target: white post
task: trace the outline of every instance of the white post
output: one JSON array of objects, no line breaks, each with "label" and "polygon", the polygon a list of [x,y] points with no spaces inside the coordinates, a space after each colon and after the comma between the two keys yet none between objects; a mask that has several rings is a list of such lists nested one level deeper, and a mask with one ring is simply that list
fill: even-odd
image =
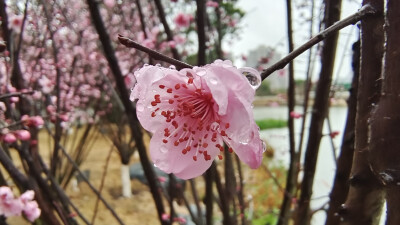
[{"label": "white post", "polygon": [[121,164],[121,174],[122,192],[122,196],[128,198],[129,198],[132,196],[131,187],[131,182],[129,172],[129,165]]}]

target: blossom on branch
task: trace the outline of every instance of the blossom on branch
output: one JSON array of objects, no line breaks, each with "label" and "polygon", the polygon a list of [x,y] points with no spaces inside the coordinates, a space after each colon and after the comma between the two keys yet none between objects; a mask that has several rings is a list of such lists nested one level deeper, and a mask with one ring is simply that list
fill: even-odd
[{"label": "blossom on branch", "polygon": [[23,193],[19,198],[15,198],[13,193],[11,189],[6,186],[0,187],[0,215],[7,217],[14,216],[21,216],[22,211],[27,219],[32,222],[36,220],[40,216],[41,212],[40,207],[39,209],[38,204],[34,199],[34,191],[30,190]]},{"label": "blossom on branch", "polygon": [[193,20],[193,16],[189,14],[179,13],[174,19],[174,23],[175,23],[177,27],[182,28],[186,28],[190,26],[190,22]]},{"label": "blossom on branch", "polygon": [[172,67],[166,68],[159,66],[146,66],[135,72],[136,84],[132,91],[131,100],[138,99],[136,107],[138,118],[144,128],[154,134],[150,142],[150,153],[155,166],[167,173],[173,173],[181,179],[189,179],[203,174],[211,165],[215,157],[222,159],[223,143],[227,144],[230,152],[235,151],[241,160],[253,168],[260,166],[265,146],[259,135],[259,129],[254,121],[252,111],[252,102],[254,98],[255,90],[260,84],[261,80],[259,73],[255,70],[250,68],[236,69],[230,61],[217,60],[213,63],[202,67],[195,67],[191,69],[183,69],[179,71]]}]

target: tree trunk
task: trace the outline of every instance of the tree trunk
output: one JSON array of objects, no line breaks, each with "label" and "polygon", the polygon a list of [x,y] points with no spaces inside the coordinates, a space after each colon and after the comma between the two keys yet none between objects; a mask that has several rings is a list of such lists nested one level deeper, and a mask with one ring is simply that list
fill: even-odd
[{"label": "tree trunk", "polygon": [[[304,225],[309,224],[310,218],[310,203],[315,172],[319,149],[319,145],[322,137],[323,124],[328,112],[329,104],[329,97],[332,79],[338,36],[337,32],[325,40],[322,51],[322,65],[319,80],[316,89],[315,102],[313,108],[309,132],[309,136],[305,154],[304,173],[304,177],[301,186],[301,191],[295,223],[295,225]],[[325,27],[328,27],[332,25],[340,19],[341,0],[331,0],[325,2]]]},{"label": "tree trunk", "polygon": [[371,225],[378,224],[383,201],[383,193],[379,183],[371,171],[368,161],[368,124],[374,105],[378,103],[380,84],[379,79],[381,72],[384,40],[383,31],[383,0],[364,0],[363,5],[370,4],[379,12],[376,16],[372,16],[364,19],[361,23],[361,59],[359,84],[355,134],[355,147],[353,163],[350,178],[350,187],[346,202],[339,211],[339,215],[343,225],[356,225],[360,224],[367,225]]},{"label": "tree trunk", "polygon": [[339,209],[341,205],[345,202],[349,188],[348,180],[350,173],[353,160],[354,148],[355,132],[355,128],[357,105],[357,95],[359,74],[360,58],[360,43],[359,41],[353,44],[353,69],[354,73],[352,82],[352,86],[350,92],[350,96],[348,102],[348,112],[346,124],[343,136],[342,143],[341,151],[339,156],[337,165],[337,169],[334,180],[334,184],[330,196],[329,208],[327,214],[326,225],[337,225],[340,223],[340,219],[337,215]]},{"label": "tree trunk", "polygon": [[127,164],[121,164],[121,177],[122,191],[122,195],[123,197],[128,198],[132,197],[131,184],[130,176],[129,171],[129,165]]},{"label": "tree trunk", "polygon": [[382,73],[382,83],[381,96],[379,102],[371,118],[370,141],[370,164],[374,174],[378,177],[383,185],[386,193],[387,207],[387,216],[386,225],[396,225],[400,224],[400,165],[400,144],[399,140],[400,130],[400,62],[400,15],[398,11],[400,7],[400,1],[396,0],[388,0],[384,29],[386,38],[383,70]]}]

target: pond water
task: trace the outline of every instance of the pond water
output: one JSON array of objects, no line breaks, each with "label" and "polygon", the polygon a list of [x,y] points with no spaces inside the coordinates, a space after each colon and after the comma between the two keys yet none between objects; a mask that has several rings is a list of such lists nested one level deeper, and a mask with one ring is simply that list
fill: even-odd
[{"label": "pond water", "polygon": [[[336,167],[333,150],[332,143],[329,136],[324,136],[321,141],[314,183],[313,196],[312,195],[311,207],[314,209],[319,208],[329,201],[329,195],[335,173]],[[289,166],[288,129],[286,128],[280,128],[278,129],[274,129],[264,130],[260,132],[261,137],[270,145],[275,149],[275,155],[276,161],[286,166]],[[332,130],[341,132],[332,140],[336,150],[336,154],[339,154],[342,136],[347,116],[347,107],[331,107],[329,116]],[[270,118],[287,120],[288,111],[286,107],[255,107],[253,111],[255,119],[263,119]],[[316,225],[324,224],[326,216],[324,212],[322,211],[314,215],[313,220],[313,224]],[[302,119],[295,119],[295,133],[297,136],[296,145],[298,145]],[[303,148],[303,154],[306,146],[308,134],[307,133],[309,125],[310,113],[307,113],[306,130]],[[325,134],[329,134],[327,122],[325,122],[323,133]],[[295,112],[302,112],[302,107],[296,107]]]}]

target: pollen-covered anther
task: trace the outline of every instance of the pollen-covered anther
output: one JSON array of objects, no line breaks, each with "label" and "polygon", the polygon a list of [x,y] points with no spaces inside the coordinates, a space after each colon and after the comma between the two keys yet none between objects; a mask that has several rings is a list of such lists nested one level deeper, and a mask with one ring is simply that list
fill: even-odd
[{"label": "pollen-covered anther", "polygon": [[167,141],[169,140],[163,139],[163,143],[165,143],[165,144],[169,142]]},{"label": "pollen-covered anther", "polygon": [[172,91],[172,88],[168,88],[167,91],[168,93],[172,93],[173,89]]},{"label": "pollen-covered anther", "polygon": [[159,85],[160,90],[161,89],[164,89],[165,87],[165,85]]},{"label": "pollen-covered anther", "polygon": [[168,103],[169,101],[169,104],[173,104],[174,102],[174,100],[173,99],[169,99]]},{"label": "pollen-covered anther", "polygon": [[222,160],[223,158],[223,156],[222,155],[218,155],[219,160]]},{"label": "pollen-covered anther", "polygon": [[175,89],[177,90],[180,89],[181,85],[179,83],[175,85]]},{"label": "pollen-covered anther", "polygon": [[196,161],[197,161],[197,156],[193,156],[193,160]]},{"label": "pollen-covered anther", "polygon": [[233,150],[230,146],[228,149],[229,153],[233,153]]},{"label": "pollen-covered anther", "polygon": [[179,145],[179,141],[175,141],[174,144],[174,146],[178,146]]}]

